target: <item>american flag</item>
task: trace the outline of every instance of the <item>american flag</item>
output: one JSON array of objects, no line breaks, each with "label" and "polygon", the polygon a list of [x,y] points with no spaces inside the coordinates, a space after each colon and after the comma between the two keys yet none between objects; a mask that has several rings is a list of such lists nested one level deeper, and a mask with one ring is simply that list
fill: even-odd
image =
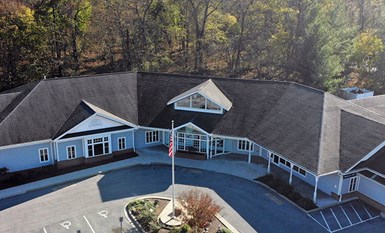
[{"label": "american flag", "polygon": [[169,157],[172,157],[173,153],[173,135],[171,132],[169,147]]}]

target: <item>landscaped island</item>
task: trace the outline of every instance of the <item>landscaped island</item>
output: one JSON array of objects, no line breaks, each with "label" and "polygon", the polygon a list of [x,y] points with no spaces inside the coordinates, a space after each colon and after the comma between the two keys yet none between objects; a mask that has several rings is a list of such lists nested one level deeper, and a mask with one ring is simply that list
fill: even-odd
[{"label": "landscaped island", "polygon": [[[126,207],[127,214],[142,232],[155,233],[191,233],[196,232],[219,233],[230,233],[231,231],[218,219],[217,214],[222,208],[214,202],[211,196],[196,189],[183,193],[178,197],[174,219],[172,216],[172,204],[170,198],[153,197],[138,199],[129,203]],[[172,221],[180,224],[168,224]],[[170,221],[164,221],[164,219],[169,219]]]}]

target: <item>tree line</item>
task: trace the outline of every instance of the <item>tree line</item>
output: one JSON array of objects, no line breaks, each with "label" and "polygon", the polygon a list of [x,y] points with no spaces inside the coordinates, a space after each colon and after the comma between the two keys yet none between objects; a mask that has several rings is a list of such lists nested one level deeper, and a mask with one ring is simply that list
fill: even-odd
[{"label": "tree line", "polygon": [[267,80],[286,80],[298,82],[333,92],[346,85],[355,85],[372,89],[378,93],[385,93],[385,1],[379,0],[180,0],[0,0],[0,89],[4,90],[39,79],[83,74],[122,71],[150,71],[214,75],[241,78],[251,78]]}]

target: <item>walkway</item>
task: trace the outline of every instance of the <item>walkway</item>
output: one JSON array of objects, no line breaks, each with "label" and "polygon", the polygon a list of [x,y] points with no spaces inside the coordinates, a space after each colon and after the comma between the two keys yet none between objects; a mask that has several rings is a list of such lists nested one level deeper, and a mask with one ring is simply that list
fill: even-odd
[{"label": "walkway", "polygon": [[[157,147],[145,148],[136,151],[139,156],[132,158],[112,163],[81,170],[50,178],[10,188],[2,190],[0,190],[0,200],[9,197],[25,193],[29,191],[35,190],[50,186],[91,177],[97,174],[137,165],[156,164],[171,164],[171,159],[168,155],[167,148],[164,146],[155,146]],[[179,158],[175,158],[175,165],[191,168],[196,168],[218,172],[232,175],[247,179],[254,179],[265,174],[266,170],[262,164],[248,164],[247,161],[210,160],[203,161]]]}]

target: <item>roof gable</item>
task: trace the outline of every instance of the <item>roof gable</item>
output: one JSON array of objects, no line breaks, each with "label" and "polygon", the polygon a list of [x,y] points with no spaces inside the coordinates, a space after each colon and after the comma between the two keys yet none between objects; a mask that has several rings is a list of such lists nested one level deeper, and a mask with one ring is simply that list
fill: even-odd
[{"label": "roof gable", "polygon": [[172,104],[178,101],[197,93],[208,99],[216,104],[220,106],[227,111],[229,111],[232,106],[232,102],[228,99],[214,83],[211,79],[208,80],[176,96],[170,100],[167,104],[168,105]]}]

